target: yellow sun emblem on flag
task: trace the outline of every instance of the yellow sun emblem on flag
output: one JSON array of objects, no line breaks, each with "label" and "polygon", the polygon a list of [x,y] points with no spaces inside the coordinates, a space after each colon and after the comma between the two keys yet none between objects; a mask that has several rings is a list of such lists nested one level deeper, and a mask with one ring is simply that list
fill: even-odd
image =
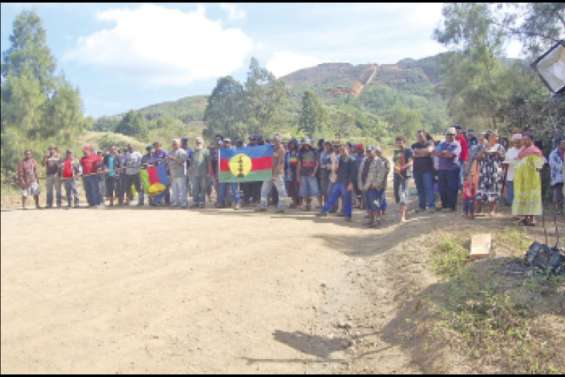
[{"label": "yellow sun emblem on flag", "polygon": [[249,174],[252,169],[252,161],[248,155],[240,153],[233,156],[229,161],[229,167],[232,174],[237,177],[244,177]]}]

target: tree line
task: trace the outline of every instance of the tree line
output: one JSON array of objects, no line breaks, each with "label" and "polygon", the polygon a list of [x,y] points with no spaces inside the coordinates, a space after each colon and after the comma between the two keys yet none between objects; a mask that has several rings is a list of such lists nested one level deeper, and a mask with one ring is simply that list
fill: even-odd
[{"label": "tree line", "polygon": [[[345,96],[333,101],[323,100],[316,92],[316,88],[307,88],[299,93],[291,93],[282,80],[278,80],[254,58],[251,59],[245,82],[241,83],[229,76],[219,78],[206,104],[202,117],[202,134],[211,139],[218,134],[241,140],[252,134],[270,135],[277,131],[288,137],[343,138],[362,138],[375,141],[385,141],[396,135],[413,136],[416,130],[424,128],[433,132],[442,130],[454,121],[476,130],[493,129],[510,132],[513,128],[533,128],[539,137],[549,140],[565,127],[565,101],[552,99],[541,81],[525,61],[504,59],[504,47],[512,37],[522,41],[529,62],[559,40],[565,38],[565,6],[560,3],[495,4],[479,3],[450,3],[443,6],[443,18],[433,37],[449,49],[449,53],[440,55],[442,63],[438,70],[441,80],[437,87],[430,84],[401,89],[377,83],[369,85],[359,97]],[[188,106],[181,120],[174,113],[149,117],[133,110],[120,117],[96,120],[84,116],[79,90],[68,82],[61,71],[57,73],[55,60],[46,42],[46,32],[37,14],[32,11],[22,11],[14,21],[9,47],[1,56],[1,160],[2,182],[12,173],[25,148],[41,156],[49,143],[77,148],[77,138],[86,130],[110,131],[132,136],[141,141],[151,141],[155,138],[186,133],[187,120],[198,116],[199,110]]]}]

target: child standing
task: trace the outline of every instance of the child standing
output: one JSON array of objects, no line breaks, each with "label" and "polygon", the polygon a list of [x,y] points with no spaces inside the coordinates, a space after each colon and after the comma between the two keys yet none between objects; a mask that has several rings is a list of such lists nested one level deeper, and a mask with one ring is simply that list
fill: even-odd
[{"label": "child standing", "polygon": [[464,213],[465,218],[470,219],[474,219],[474,202],[476,195],[476,190],[471,181],[470,176],[469,176],[464,180],[463,189]]}]

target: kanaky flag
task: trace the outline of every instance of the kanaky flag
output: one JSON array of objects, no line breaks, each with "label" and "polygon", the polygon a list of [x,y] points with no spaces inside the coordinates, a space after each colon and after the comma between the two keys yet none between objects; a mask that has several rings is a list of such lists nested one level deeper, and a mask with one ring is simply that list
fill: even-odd
[{"label": "kanaky flag", "polygon": [[219,153],[219,182],[223,183],[234,182],[245,182],[264,181],[272,178],[272,161],[273,149],[272,145],[261,145],[257,146],[234,148],[220,148]]},{"label": "kanaky flag", "polygon": [[166,171],[166,166],[163,164],[155,166],[148,166],[147,169],[140,169],[140,179],[144,188],[144,191],[151,196],[157,195],[165,191],[166,187],[169,183],[169,178]]}]

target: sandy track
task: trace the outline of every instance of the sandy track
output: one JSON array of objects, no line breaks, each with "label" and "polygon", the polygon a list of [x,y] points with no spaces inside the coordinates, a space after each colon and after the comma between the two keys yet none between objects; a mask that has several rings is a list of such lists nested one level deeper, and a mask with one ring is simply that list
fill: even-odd
[{"label": "sandy track", "polygon": [[[290,373],[345,372],[409,373],[414,372],[468,372],[457,356],[432,350],[409,324],[418,294],[437,281],[427,269],[422,249],[445,231],[467,229],[495,232],[513,225],[508,213],[493,219],[483,218],[470,223],[457,214],[428,214],[411,217],[408,223],[398,224],[394,207],[382,229],[366,229],[361,225],[363,214],[356,210],[353,223],[345,223],[341,217],[315,218],[312,213],[292,211],[286,214],[207,209],[202,211],[155,209],[3,210],[1,214],[1,372],[89,372],[112,373],[137,372],[286,372]],[[537,238],[542,237],[541,229],[536,229]]]},{"label": "sandy track", "polygon": [[[344,224],[340,218],[315,219],[312,213],[291,212],[283,215],[208,209],[204,211],[115,209],[2,211],[1,262],[1,372],[276,372],[296,372],[337,371],[350,366],[355,347],[346,330],[336,328],[336,321],[348,319],[358,300],[366,299],[356,294],[357,287],[348,281],[350,274],[365,264],[357,255],[365,246],[356,239],[370,239],[375,232],[360,227],[360,214],[354,224]],[[403,361],[407,358],[393,350]]]}]

